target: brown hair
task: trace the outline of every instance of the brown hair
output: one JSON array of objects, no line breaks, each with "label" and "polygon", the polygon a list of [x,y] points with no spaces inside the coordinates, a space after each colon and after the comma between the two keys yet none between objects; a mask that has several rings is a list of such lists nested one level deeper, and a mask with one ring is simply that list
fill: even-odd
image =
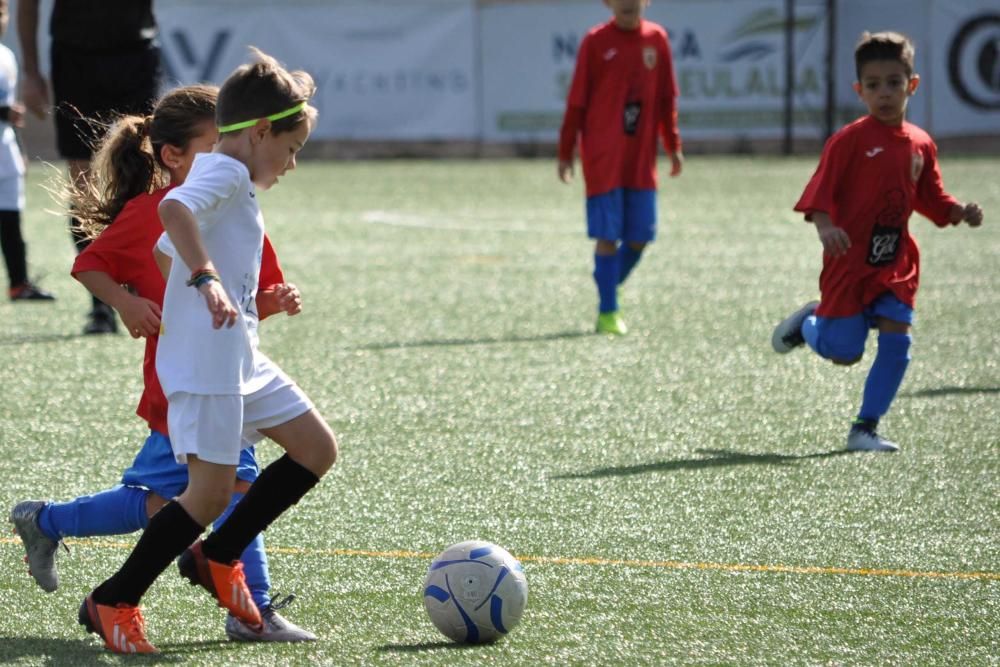
[{"label": "brown hair", "polygon": [[218,88],[206,85],[192,85],[178,88],[166,93],[157,103],[150,116],[122,116],[112,125],[95,154],[86,184],[71,186],[72,216],[78,220],[79,228],[90,238],[95,237],[116,218],[128,201],[140,194],[149,193],[168,184],[169,175],[161,157],[161,149],[167,145],[185,149],[198,134],[205,122],[214,120]]},{"label": "brown hair", "polygon": [[911,76],[914,71],[915,50],[912,41],[906,36],[900,33],[890,31],[871,33],[866,31],[862,35],[855,49],[856,76],[860,82],[862,65],[874,61],[895,61],[900,63],[904,66],[907,77]]},{"label": "brown hair", "polygon": [[240,66],[227,78],[220,88],[215,121],[219,127],[261,118],[287,110],[301,103],[306,103],[302,110],[290,116],[272,122],[271,133],[276,134],[290,131],[301,123],[316,118],[317,110],[308,104],[316,88],[312,77],[305,70],[287,71],[277,60],[254,47],[250,47],[254,62]]}]

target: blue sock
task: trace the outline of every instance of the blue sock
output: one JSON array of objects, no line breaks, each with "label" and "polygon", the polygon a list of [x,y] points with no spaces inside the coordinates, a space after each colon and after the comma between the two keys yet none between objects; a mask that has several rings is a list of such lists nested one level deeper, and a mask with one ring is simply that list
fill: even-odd
[{"label": "blue sock", "polygon": [[[269,605],[271,600],[269,592],[271,586],[269,576],[268,564],[264,546],[263,533],[259,533],[244,550],[240,557],[243,567],[247,585],[258,608],[262,609]],[[213,524],[213,529],[217,530],[228,518],[245,494],[239,493],[234,493],[231,502],[224,512]]]},{"label": "blue sock", "polygon": [[878,337],[878,350],[866,381],[861,408],[858,415],[859,419],[878,421],[888,410],[900,386],[910,359],[909,351],[912,339],[911,334],[891,333],[880,333]]},{"label": "blue sock", "polygon": [[38,523],[43,533],[49,538],[57,541],[64,536],[78,537],[126,534],[145,528],[148,522],[146,511],[146,501],[149,491],[136,487],[119,485],[110,489],[62,503],[49,503],[38,514]]},{"label": "blue sock", "polygon": [[618,311],[617,298],[617,289],[619,274],[618,255],[604,255],[594,254],[595,266],[593,276],[597,286],[599,297],[599,310],[602,313]]},{"label": "blue sock", "polygon": [[622,243],[618,250],[619,271],[618,284],[624,283],[627,278],[642,256],[643,250],[636,250],[627,243]]}]

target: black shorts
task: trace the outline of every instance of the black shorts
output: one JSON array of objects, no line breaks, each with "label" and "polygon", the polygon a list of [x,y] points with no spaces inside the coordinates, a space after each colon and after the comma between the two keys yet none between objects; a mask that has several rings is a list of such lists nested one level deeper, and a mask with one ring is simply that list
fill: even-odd
[{"label": "black shorts", "polygon": [[89,160],[108,127],[122,114],[150,114],[158,96],[162,69],[159,48],[154,42],[146,42],[109,52],[93,52],[53,41],[51,48],[51,76],[55,108],[54,112],[58,153],[65,159]]}]

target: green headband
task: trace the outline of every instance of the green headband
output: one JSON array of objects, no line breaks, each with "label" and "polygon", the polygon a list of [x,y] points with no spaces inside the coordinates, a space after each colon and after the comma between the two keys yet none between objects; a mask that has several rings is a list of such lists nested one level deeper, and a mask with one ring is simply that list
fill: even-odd
[{"label": "green headband", "polygon": [[[288,109],[265,117],[266,120],[273,122],[293,115],[303,110],[308,102],[304,101]],[[261,118],[244,121],[235,123],[224,126],[220,126],[217,130],[221,133],[226,133],[244,129],[254,126]]]}]

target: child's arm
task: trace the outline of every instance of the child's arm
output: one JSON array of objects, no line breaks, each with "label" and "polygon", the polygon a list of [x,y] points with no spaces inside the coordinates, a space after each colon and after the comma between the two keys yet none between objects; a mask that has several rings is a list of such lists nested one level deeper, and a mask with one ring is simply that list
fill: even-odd
[{"label": "child's arm", "polygon": [[678,89],[672,59],[672,53],[668,36],[664,34],[664,42],[662,46],[662,53],[663,63],[660,83],[662,98],[662,112],[658,122],[658,128],[665,151],[671,161],[670,177],[676,177],[682,173],[684,159],[681,140],[678,127],[678,118],[677,105]]},{"label": "child's arm", "polygon": [[827,213],[820,211],[813,211],[805,218],[814,224],[826,254],[836,257],[846,254],[851,245],[850,238],[846,231],[834,224],[831,218]]},{"label": "child's arm", "polygon": [[154,260],[165,281],[169,276],[170,271],[172,264],[172,258],[168,255],[160,250],[158,247],[154,246],[153,251]]},{"label": "child's arm", "polygon": [[978,203],[972,202],[966,205],[958,204],[953,205],[949,212],[949,221],[953,224],[957,225],[964,221],[971,227],[977,227],[981,225],[983,221],[983,211]]},{"label": "child's arm", "polygon": [[[159,215],[164,228],[177,252],[186,265],[193,268],[193,274],[216,271],[204,247],[195,217],[187,207],[175,200],[165,199],[158,207]],[[195,287],[205,298],[208,309],[212,316],[213,328],[217,329],[224,325],[231,327],[236,323],[237,313],[219,279],[211,278]]]},{"label": "child's arm", "polygon": [[119,314],[130,335],[134,338],[154,336],[159,332],[161,313],[159,305],[151,300],[131,294],[106,273],[99,271],[82,271],[72,275],[95,296],[115,309]]},{"label": "child's arm", "polygon": [[302,310],[302,301],[301,294],[296,285],[289,283],[282,283],[258,292],[256,299],[259,318],[262,320],[269,316],[283,311],[290,316],[298,315]]},{"label": "child's arm", "polygon": [[560,132],[560,136],[558,148],[558,177],[564,183],[568,183],[572,180],[574,173],[574,150],[578,134],[582,125],[585,112],[583,107],[567,106]]}]

